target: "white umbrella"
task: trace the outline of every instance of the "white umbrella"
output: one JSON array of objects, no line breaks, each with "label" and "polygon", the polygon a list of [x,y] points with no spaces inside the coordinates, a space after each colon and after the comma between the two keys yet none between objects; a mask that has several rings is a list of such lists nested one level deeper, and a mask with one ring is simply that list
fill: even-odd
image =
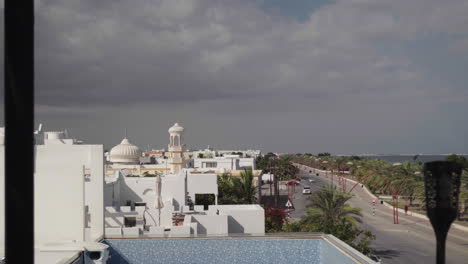
[{"label": "white umbrella", "polygon": [[161,195],[161,181],[162,183],[161,177],[159,174],[156,179],[155,194],[155,203],[154,207],[157,209],[158,209],[159,216],[159,220],[158,222],[159,226],[161,226],[160,221],[160,211],[164,206]]}]

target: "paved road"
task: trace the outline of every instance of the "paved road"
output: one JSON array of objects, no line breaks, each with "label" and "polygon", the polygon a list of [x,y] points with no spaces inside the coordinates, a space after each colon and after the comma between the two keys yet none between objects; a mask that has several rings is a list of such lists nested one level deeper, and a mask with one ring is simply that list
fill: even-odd
[{"label": "paved road", "polygon": [[[353,191],[353,197],[350,201],[350,206],[362,208],[363,217],[363,227],[370,230],[375,234],[377,238],[372,245],[376,252],[382,259],[382,263],[435,263],[435,240],[432,228],[427,220],[401,214],[399,216],[400,224],[393,224],[393,220],[392,209],[379,204],[376,205],[376,215],[372,216],[372,198],[358,185]],[[297,188],[294,201],[295,211],[291,213],[291,217],[298,218],[304,214],[307,195],[302,195],[303,185],[310,185],[313,192],[330,183],[330,174],[327,179],[324,173],[319,172],[319,177],[308,173],[313,168],[307,168],[300,171],[301,176],[308,178],[303,180],[301,186]],[[468,233],[451,227],[448,238],[446,248],[447,263],[468,263]],[[352,183],[347,184],[347,190],[351,189]],[[307,179],[314,179],[315,182],[311,183]],[[338,178],[335,176],[335,184]]]}]

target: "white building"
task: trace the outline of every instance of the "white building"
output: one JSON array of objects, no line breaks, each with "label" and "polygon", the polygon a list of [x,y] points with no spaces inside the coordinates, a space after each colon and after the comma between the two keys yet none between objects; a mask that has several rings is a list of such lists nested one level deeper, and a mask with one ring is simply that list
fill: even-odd
[{"label": "white building", "polygon": [[[168,130],[170,136],[169,151],[169,158],[165,164],[170,168],[160,175],[161,179],[161,193],[163,208],[155,209],[156,193],[156,177],[144,173],[152,164],[136,164],[136,147],[131,146],[135,151],[125,150],[128,145],[115,147],[111,150],[110,157],[111,162],[116,153],[123,162],[115,162],[108,166],[113,169],[113,173],[106,176],[105,197],[105,216],[106,234],[111,234],[115,236],[162,235],[169,230],[169,235],[212,234],[226,234],[230,231],[244,233],[246,229],[253,233],[264,233],[264,211],[259,205],[223,205],[223,210],[217,207],[218,193],[217,176],[216,172],[203,171],[191,168],[184,168],[187,162],[184,158],[183,128],[177,123]],[[213,203],[208,211],[203,205],[190,205],[197,204],[197,195],[212,195]],[[221,157],[220,161],[234,162],[235,166],[226,169],[239,169],[242,159],[237,156]],[[256,212],[244,221],[234,222],[231,211],[235,214]],[[114,148],[118,148],[119,152],[115,152]],[[250,159],[250,166],[254,161]],[[235,224],[237,228],[230,226]]]},{"label": "white building", "polygon": [[[54,263],[55,259],[65,257],[80,251],[79,248],[83,248],[83,242],[91,242],[100,241],[104,236],[104,220],[103,216],[104,204],[103,146],[79,144],[79,141],[68,138],[65,131],[37,133],[37,137],[43,136],[43,140],[36,140],[44,143],[35,146],[35,173],[34,196],[35,202],[34,206],[35,216],[34,220],[35,232],[36,263]],[[4,145],[0,143],[0,197],[4,197]],[[60,243],[74,243],[74,249],[66,253],[60,253],[51,249],[51,244]],[[4,250],[4,204],[3,201],[0,205],[0,251]],[[0,256],[5,255],[1,251]]]},{"label": "white building", "polygon": [[107,175],[114,175],[116,171],[123,171],[127,174],[140,175],[144,173],[153,174],[177,174],[183,167],[193,167],[193,159],[184,159],[184,151],[183,136],[184,128],[176,123],[176,124],[169,129],[170,139],[169,150],[166,158],[164,151],[150,152],[143,153],[138,146],[131,143],[127,137],[124,138],[121,143],[113,147],[109,152],[105,154],[107,162],[105,173]]},{"label": "white building", "polygon": [[261,151],[259,150],[215,150],[209,146],[206,149],[202,150],[193,150],[186,154],[188,154],[193,158],[208,158],[221,157],[227,155],[239,155],[239,157],[244,158],[252,158],[256,159],[259,156],[261,156]]},{"label": "white building", "polygon": [[259,150],[217,150],[216,152],[218,156],[231,155],[240,155],[241,157],[248,158],[254,158],[254,159],[261,155],[261,151]]},{"label": "white building", "polygon": [[118,171],[123,171],[128,174],[140,175],[144,173],[155,174],[167,174],[170,169],[169,160],[164,158],[146,157],[149,158],[149,162],[145,162],[142,152],[139,147],[131,143],[129,139],[126,136],[120,143],[112,148],[109,152],[105,154],[107,162],[105,166],[105,175],[114,175]]},{"label": "white building", "polygon": [[[225,235],[229,233],[264,233],[264,210],[258,205],[217,205],[218,195],[217,175],[213,173],[203,173],[192,168],[184,168],[187,160],[183,158],[183,128],[177,124],[169,129],[170,139],[169,149],[170,159],[159,158],[166,163],[154,164],[140,164],[141,150],[125,138],[108,153],[109,164],[105,164],[103,149],[103,145],[87,145],[77,140],[69,138],[67,131],[55,131],[42,133],[40,128],[36,133],[35,160],[35,231],[37,263],[57,263],[86,249],[97,248],[104,250],[107,246],[94,243],[106,237],[155,236],[167,235],[172,236],[187,236],[201,234],[212,234]],[[4,204],[0,202],[0,256],[4,255]],[[4,145],[0,144],[0,196],[4,196]],[[157,193],[155,173],[162,177],[161,190],[162,208],[155,208]],[[199,195],[210,195],[213,199],[213,203],[208,209],[201,205],[195,205]],[[0,128],[0,143],[4,143],[2,130]]]},{"label": "white building", "polygon": [[224,172],[228,171],[241,170],[246,170],[244,169],[252,170],[256,170],[255,162],[255,158],[243,158],[238,155],[225,155],[221,157],[207,158],[194,158],[194,169],[209,169]]}]

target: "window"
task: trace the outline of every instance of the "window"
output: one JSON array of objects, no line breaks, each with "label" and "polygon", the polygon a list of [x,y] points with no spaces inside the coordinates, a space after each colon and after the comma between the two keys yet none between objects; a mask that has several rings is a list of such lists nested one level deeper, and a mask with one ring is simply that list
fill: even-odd
[{"label": "window", "polygon": [[133,217],[124,217],[124,223],[125,227],[135,227],[136,225],[136,217],[132,216]]},{"label": "window", "polygon": [[204,167],[207,168],[216,168],[217,166],[217,162],[206,162]]}]

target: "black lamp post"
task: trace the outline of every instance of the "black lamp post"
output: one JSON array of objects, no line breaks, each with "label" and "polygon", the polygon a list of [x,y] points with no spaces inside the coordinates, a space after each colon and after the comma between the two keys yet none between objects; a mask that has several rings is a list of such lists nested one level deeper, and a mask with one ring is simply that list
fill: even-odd
[{"label": "black lamp post", "polygon": [[426,198],[427,215],[433,227],[436,236],[437,244],[437,250],[436,263],[441,264],[445,263],[445,247],[447,234],[453,221],[456,219],[458,212],[458,204],[460,188],[460,183],[462,168],[460,164],[454,162],[442,161],[430,162],[424,164],[424,174]]}]

